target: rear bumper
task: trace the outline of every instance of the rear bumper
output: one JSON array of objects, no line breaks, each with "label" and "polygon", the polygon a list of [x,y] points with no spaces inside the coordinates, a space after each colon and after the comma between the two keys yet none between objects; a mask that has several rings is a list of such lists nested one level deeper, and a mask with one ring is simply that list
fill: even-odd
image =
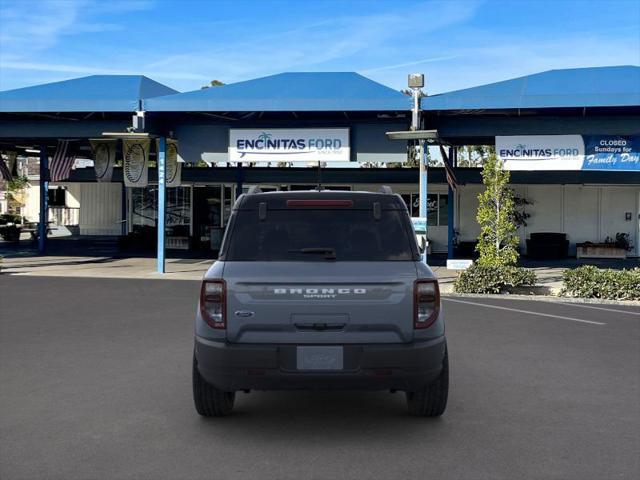
[{"label": "rear bumper", "polygon": [[446,340],[444,336],[429,341],[395,345],[388,344],[344,345],[344,369],[338,372],[315,372],[296,370],[296,345],[246,344],[229,344],[196,337],[195,352],[198,370],[207,382],[224,391],[249,390],[342,389],[389,390],[415,391],[423,388],[437,378],[441,370],[446,347]]}]

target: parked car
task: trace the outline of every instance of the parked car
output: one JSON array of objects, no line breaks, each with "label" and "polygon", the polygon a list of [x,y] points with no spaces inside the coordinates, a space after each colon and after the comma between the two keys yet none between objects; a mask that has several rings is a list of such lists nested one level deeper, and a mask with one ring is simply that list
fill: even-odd
[{"label": "parked car", "polygon": [[193,359],[193,393],[196,409],[202,416],[221,416],[231,413],[236,391],[307,389],[359,389],[405,391],[409,412],[419,416],[440,416],[445,410],[448,392],[448,352],[438,282],[430,268],[422,262],[406,206],[400,197],[385,189],[382,193],[325,191],[253,193],[243,195],[236,201],[222,244],[219,258],[204,275],[195,323],[195,347]]}]

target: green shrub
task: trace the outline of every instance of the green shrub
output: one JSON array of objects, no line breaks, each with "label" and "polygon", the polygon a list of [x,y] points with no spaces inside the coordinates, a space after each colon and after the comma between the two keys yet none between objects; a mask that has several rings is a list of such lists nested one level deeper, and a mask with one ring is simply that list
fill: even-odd
[{"label": "green shrub", "polygon": [[462,271],[454,283],[454,291],[458,293],[473,293],[477,294],[498,293],[507,288],[531,286],[535,285],[536,281],[536,276],[534,271],[525,268],[512,266],[488,266],[475,264],[466,270]]},{"label": "green shrub", "polygon": [[594,266],[582,266],[574,269],[568,269],[563,272],[563,288],[560,295],[587,298],[597,298],[619,300],[640,300],[640,268],[626,270],[600,269]]}]

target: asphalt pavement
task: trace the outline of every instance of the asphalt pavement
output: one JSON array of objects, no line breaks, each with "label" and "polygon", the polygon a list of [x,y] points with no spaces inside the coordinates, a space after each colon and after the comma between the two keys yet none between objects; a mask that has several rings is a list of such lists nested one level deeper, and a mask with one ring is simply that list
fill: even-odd
[{"label": "asphalt pavement", "polygon": [[640,307],[448,296],[444,301],[447,320],[451,375],[450,403],[441,419],[416,419],[407,414],[403,394],[359,392],[256,392],[238,395],[234,416],[221,419],[202,419],[194,411],[191,395],[192,324],[199,282],[21,276],[0,275],[0,479],[13,479],[407,479],[639,479],[640,475]]}]

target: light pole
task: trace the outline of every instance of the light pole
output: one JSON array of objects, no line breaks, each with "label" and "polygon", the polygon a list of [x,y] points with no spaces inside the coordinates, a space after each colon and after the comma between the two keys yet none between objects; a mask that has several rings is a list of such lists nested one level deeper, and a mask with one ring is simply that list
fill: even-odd
[{"label": "light pole", "polygon": [[[416,153],[419,165],[419,216],[425,219],[425,232],[427,232],[427,169],[425,163],[427,158],[424,139],[419,139],[416,149]],[[416,131],[420,129],[420,120],[419,118],[421,90],[424,86],[424,74],[415,73],[417,74],[409,74],[408,79],[408,85],[411,90],[413,101],[411,130]],[[427,259],[427,255],[428,241],[426,242],[422,260],[426,263]]]}]

